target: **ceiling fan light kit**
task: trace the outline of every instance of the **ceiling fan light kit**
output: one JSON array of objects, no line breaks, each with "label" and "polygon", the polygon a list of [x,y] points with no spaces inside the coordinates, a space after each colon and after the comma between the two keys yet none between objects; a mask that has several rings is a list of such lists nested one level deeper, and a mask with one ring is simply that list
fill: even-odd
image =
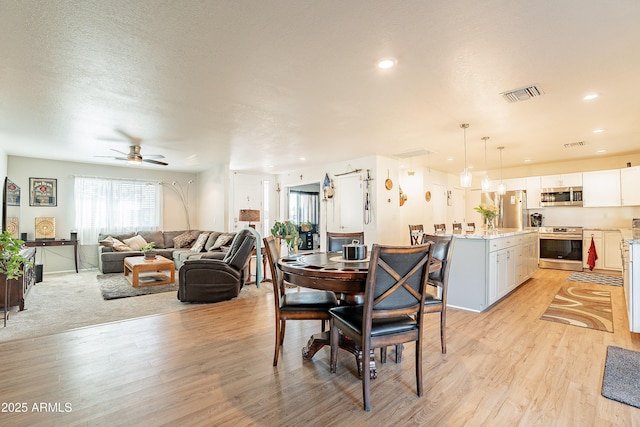
[{"label": "ceiling fan light kit", "polygon": [[141,146],[142,138],[133,136],[122,130],[116,129],[115,131],[119,133],[127,139],[132,145],[129,146],[129,152],[127,153],[114,149],[110,149],[118,153],[123,157],[101,156],[94,156],[97,157],[106,157],[118,160],[123,160],[132,165],[141,165],[143,162],[158,165],[167,166],[168,163],[158,160],[153,159],[161,159],[165,157],[160,154],[142,155],[141,150]]}]

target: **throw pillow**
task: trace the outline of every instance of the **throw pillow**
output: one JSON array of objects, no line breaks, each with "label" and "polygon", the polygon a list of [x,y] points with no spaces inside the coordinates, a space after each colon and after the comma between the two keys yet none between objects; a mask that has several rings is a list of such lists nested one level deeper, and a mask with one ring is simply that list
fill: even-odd
[{"label": "throw pillow", "polygon": [[176,236],[173,240],[174,244],[174,248],[180,248],[187,247],[190,243],[194,241],[195,239],[191,232],[187,231],[186,231],[178,236]]},{"label": "throw pillow", "polygon": [[131,248],[131,250],[138,251],[144,246],[148,244],[146,241],[143,237],[139,235],[136,235],[132,237],[124,240],[123,243]]},{"label": "throw pillow", "polygon": [[201,233],[198,237],[196,241],[190,250],[194,252],[201,252],[204,247],[205,244],[209,235],[209,233]]},{"label": "throw pillow", "polygon": [[116,241],[120,243],[123,243],[116,239],[111,236],[107,236],[106,238],[100,241],[99,242],[100,245],[104,245],[103,246],[112,248],[115,240]]},{"label": "throw pillow", "polygon": [[232,235],[225,234],[221,234],[217,239],[213,246],[212,246],[210,250],[213,250],[218,249],[228,243],[233,239]]},{"label": "throw pillow", "polygon": [[122,242],[114,238],[113,239],[113,246],[111,247],[117,251],[132,251],[132,249],[128,246]]}]

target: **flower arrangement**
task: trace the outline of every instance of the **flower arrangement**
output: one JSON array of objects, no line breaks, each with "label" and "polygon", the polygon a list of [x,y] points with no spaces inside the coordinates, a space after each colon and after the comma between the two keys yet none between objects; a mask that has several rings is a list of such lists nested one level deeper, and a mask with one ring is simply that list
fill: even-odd
[{"label": "flower arrangement", "polygon": [[499,210],[497,206],[493,205],[481,204],[473,209],[479,213],[480,213],[489,229],[493,227],[493,220],[498,216]]}]

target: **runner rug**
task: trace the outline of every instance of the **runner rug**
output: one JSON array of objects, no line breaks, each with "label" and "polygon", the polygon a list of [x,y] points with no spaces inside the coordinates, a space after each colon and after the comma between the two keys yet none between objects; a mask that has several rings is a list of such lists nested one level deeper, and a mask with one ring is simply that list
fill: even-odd
[{"label": "runner rug", "polygon": [[608,346],[601,394],[605,397],[640,409],[640,352],[613,346]]},{"label": "runner rug", "polygon": [[578,272],[573,272],[566,280],[570,281],[588,283],[600,284],[604,285],[617,286],[623,286],[622,277],[618,276],[607,275],[594,273]]},{"label": "runner rug", "polygon": [[609,291],[585,289],[574,287],[562,287],[558,292],[540,320],[544,320],[598,330],[602,331],[613,332],[612,309],[610,295]]}]

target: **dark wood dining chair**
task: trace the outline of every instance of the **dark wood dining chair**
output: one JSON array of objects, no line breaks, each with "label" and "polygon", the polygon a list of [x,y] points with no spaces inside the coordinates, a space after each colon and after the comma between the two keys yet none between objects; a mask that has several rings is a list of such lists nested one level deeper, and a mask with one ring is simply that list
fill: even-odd
[{"label": "dark wood dining chair", "polygon": [[414,225],[409,224],[410,242],[411,245],[417,245],[422,243],[422,238],[424,234],[424,229],[422,224],[418,224]]},{"label": "dark wood dining chair", "polygon": [[327,248],[326,249],[327,252],[342,252],[342,246],[347,244],[351,244],[353,240],[357,240],[360,244],[364,244],[364,232],[347,232],[343,233],[337,232],[327,232],[326,235]]},{"label": "dark wood dining chair", "polygon": [[469,222],[468,224],[467,222],[466,233],[467,233],[471,234],[475,232],[475,223],[473,222]]},{"label": "dark wood dining chair", "polygon": [[455,240],[453,236],[431,235],[426,235],[425,238],[430,242],[432,247],[432,257],[441,261],[441,267],[438,271],[429,273],[428,286],[429,284],[429,291],[425,299],[425,313],[440,313],[440,324],[441,346],[442,354],[446,353],[446,309],[448,282]]},{"label": "dark wood dining chair", "polygon": [[461,234],[462,232],[462,223],[458,223],[454,222],[452,225],[452,230],[454,234]]},{"label": "dark wood dining chair", "polygon": [[382,246],[374,243],[365,288],[364,305],[335,307],[329,310],[331,317],[331,354],[330,371],[336,373],[340,331],[362,349],[361,366],[364,410],[371,411],[370,392],[370,368],[369,355],[372,349],[410,342],[416,342],[415,361],[417,391],[418,397],[423,395],[422,376],[422,330],[429,266],[432,255],[431,244],[404,247]]},{"label": "dark wood dining chair", "polygon": [[446,231],[446,224],[434,224],[434,231],[437,235],[439,233],[444,234]]},{"label": "dark wood dining chair", "polygon": [[271,272],[274,296],[275,316],[275,346],[273,366],[277,366],[280,349],[284,340],[286,324],[286,320],[313,320],[317,319],[322,321],[322,331],[325,332],[325,320],[330,320],[329,309],[338,305],[335,293],[328,291],[309,291],[286,293],[285,284],[282,273],[277,266],[278,256],[276,241],[272,235],[263,239],[264,245]]}]

